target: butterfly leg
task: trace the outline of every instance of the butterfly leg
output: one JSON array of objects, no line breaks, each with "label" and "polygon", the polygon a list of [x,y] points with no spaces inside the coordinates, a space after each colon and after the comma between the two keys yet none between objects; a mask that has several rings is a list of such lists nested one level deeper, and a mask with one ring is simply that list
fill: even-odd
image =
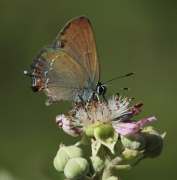
[{"label": "butterfly leg", "polygon": [[77,104],[80,103],[84,103],[84,100],[82,96],[78,94],[77,93],[75,100],[76,105]]},{"label": "butterfly leg", "polygon": [[116,93],[116,96],[119,97],[121,95],[118,93]]},{"label": "butterfly leg", "polygon": [[93,91],[89,97],[87,101],[90,102],[95,100],[96,98],[97,100],[100,104],[100,101],[98,93],[97,93]]},{"label": "butterfly leg", "polygon": [[107,104],[108,102],[104,94],[102,96],[103,98],[106,102]]}]

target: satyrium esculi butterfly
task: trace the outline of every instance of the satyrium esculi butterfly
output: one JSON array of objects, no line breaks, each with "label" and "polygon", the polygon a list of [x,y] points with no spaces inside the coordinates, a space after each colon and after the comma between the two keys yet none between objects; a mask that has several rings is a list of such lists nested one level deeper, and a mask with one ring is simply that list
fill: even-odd
[{"label": "satyrium esculi butterfly", "polygon": [[[68,22],[61,31],[54,41],[52,45],[46,46],[38,53],[30,67],[31,71],[30,72],[24,71],[24,74],[31,77],[31,87],[34,92],[41,90],[43,90],[48,97],[46,101],[46,105],[64,100],[74,100],[76,103],[81,102],[90,101],[95,99],[99,99],[98,95],[104,96],[106,89],[107,84],[103,84],[99,82],[100,73],[99,64],[93,31],[90,23],[88,19],[84,16],[80,16]],[[118,77],[117,77],[106,82],[123,77],[128,76],[134,74],[134,72]],[[129,89],[127,88],[121,88],[124,89]]]}]

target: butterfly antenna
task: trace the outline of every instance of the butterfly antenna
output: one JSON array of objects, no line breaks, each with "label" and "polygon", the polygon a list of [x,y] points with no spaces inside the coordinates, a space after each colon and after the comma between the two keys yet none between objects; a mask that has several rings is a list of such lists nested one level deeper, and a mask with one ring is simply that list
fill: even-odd
[{"label": "butterfly antenna", "polygon": [[[109,80],[104,83],[106,86],[106,82],[107,83],[111,81],[125,77],[135,74],[135,72],[130,72],[132,73],[129,73],[125,75],[120,76]],[[119,87],[119,88],[124,89],[124,88]]]},{"label": "butterfly antenna", "polygon": [[114,78],[109,80],[102,84],[102,86],[110,86],[121,89],[126,90],[130,90],[130,88],[126,88],[118,86],[106,84],[107,83],[114,80],[122,78],[128,76],[135,74],[135,72],[130,72],[132,73],[129,73],[125,75]]},{"label": "butterfly antenna", "polygon": [[103,84],[103,86],[110,86],[121,89],[126,90],[130,90],[130,88],[126,88],[118,86],[106,84]]}]

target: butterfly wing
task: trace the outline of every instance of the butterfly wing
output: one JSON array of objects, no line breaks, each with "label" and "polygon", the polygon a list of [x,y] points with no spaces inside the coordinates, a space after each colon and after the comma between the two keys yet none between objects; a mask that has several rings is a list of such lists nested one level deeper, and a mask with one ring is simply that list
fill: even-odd
[{"label": "butterfly wing", "polygon": [[84,16],[80,16],[68,22],[64,28],[61,31],[57,37],[53,44],[56,49],[60,49],[67,53],[70,57],[71,57],[81,66],[84,71],[86,75],[87,79],[83,85],[83,88],[93,89],[95,90],[99,80],[100,71],[99,68],[99,64],[96,47],[93,31],[90,23],[88,19]]},{"label": "butterfly wing", "polygon": [[48,98],[46,102],[47,105],[56,102],[63,100],[74,100],[76,101],[87,100],[90,96],[95,90],[99,79],[99,65],[94,37],[92,28],[87,18],[85,17],[78,17],[78,18],[71,20],[63,29],[59,34],[56,39],[52,46],[47,46],[42,49],[37,55],[34,61],[31,65],[31,72],[29,73],[25,71],[25,75],[30,75],[32,80],[31,86],[34,91],[43,90],[47,94]]}]

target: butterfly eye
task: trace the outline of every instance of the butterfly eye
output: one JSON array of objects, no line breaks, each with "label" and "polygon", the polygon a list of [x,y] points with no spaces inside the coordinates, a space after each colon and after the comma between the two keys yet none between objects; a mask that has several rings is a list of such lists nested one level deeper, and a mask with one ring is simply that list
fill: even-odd
[{"label": "butterfly eye", "polygon": [[107,89],[106,88],[104,85],[99,82],[97,88],[97,94],[100,95],[104,95],[105,94]]}]

